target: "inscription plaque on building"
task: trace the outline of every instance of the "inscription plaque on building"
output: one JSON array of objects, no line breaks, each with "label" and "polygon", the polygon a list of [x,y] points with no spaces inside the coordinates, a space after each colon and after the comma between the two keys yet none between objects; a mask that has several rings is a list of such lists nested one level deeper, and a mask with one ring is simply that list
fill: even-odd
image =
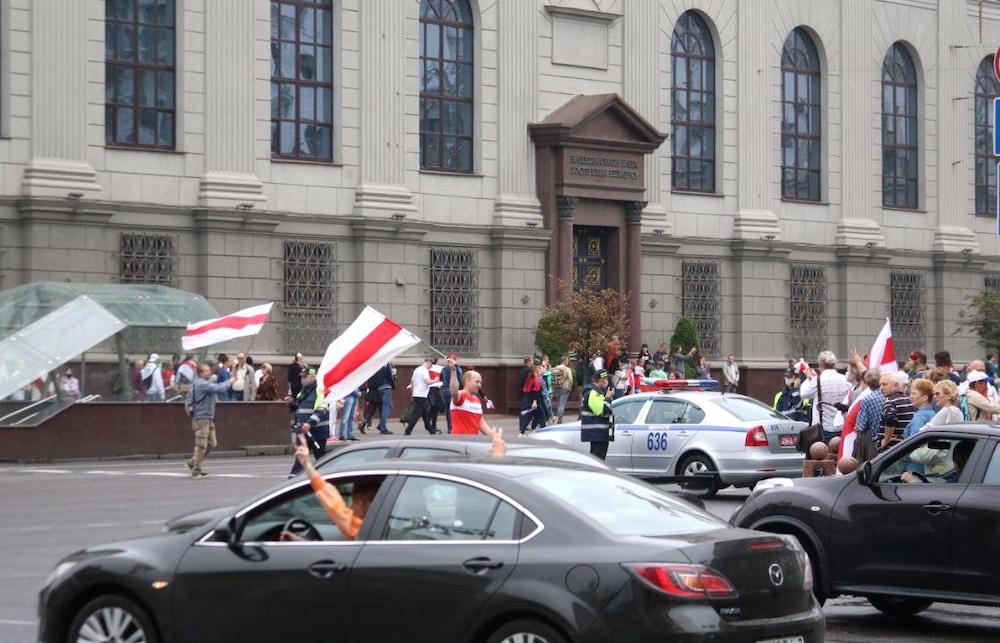
[{"label": "inscription plaque on building", "polygon": [[634,191],[644,189],[644,165],[642,155],[623,152],[570,148],[563,151],[563,185],[586,189],[604,189]]}]

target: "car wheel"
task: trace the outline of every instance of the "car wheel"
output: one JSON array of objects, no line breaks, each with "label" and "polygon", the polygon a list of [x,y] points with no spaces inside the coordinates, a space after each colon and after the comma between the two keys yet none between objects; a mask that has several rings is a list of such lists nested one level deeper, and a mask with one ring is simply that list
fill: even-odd
[{"label": "car wheel", "polygon": [[552,627],[544,623],[529,619],[520,619],[511,622],[499,628],[487,639],[487,643],[565,643],[566,639]]},{"label": "car wheel", "polygon": [[872,596],[867,599],[875,608],[884,613],[891,616],[911,616],[923,611],[932,605],[933,601],[911,598],[876,597]]},{"label": "car wheel", "polygon": [[[695,475],[715,471],[715,464],[705,455],[696,453],[686,457],[681,464],[678,471],[680,475]],[[717,476],[713,476],[710,482],[698,484],[682,484],[681,487],[687,492],[700,498],[711,498],[715,496],[719,490],[720,486],[719,480]]]},{"label": "car wheel", "polygon": [[155,629],[146,611],[133,601],[121,596],[107,595],[96,598],[85,605],[77,614],[70,628],[67,640],[70,643],[97,643],[107,641],[128,641],[132,643],[157,643],[158,639]]}]

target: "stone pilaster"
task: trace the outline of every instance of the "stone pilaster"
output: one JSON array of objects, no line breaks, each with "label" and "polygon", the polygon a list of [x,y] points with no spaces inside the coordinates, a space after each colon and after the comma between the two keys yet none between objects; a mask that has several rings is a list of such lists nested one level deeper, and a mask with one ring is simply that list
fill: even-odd
[{"label": "stone pilaster", "polygon": [[966,160],[968,145],[972,135],[967,101],[954,101],[954,97],[967,96],[969,80],[966,75],[950,72],[954,69],[977,69],[978,62],[971,59],[968,49],[951,46],[964,42],[967,34],[965,8],[962,4],[946,0],[938,0],[938,69],[937,76],[938,98],[938,123],[948,123],[947,132],[939,127],[938,146],[938,224],[934,236],[933,248],[935,252],[960,253],[967,249],[972,253],[979,254],[979,243],[968,225],[969,213],[967,195],[969,188],[966,178],[969,171]]},{"label": "stone pilaster", "polygon": [[406,65],[411,62],[406,56],[406,11],[404,5],[393,0],[366,0],[360,4],[359,44],[360,120],[360,154],[359,183],[355,192],[354,213],[362,217],[390,218],[395,214],[410,215],[416,212],[411,191],[405,186],[405,167]]},{"label": "stone pilaster", "polygon": [[781,292],[788,280],[788,257],[792,247],[772,240],[749,239],[731,241],[733,281],[733,294],[725,293],[733,303],[733,315],[726,318],[726,325],[732,327],[732,347],[727,351],[724,342],[721,353],[732,352],[745,361],[765,361],[785,353],[785,328],[787,324],[786,301]]},{"label": "stone pilaster", "polygon": [[[623,83],[624,99],[651,124],[658,130],[661,126],[660,109],[661,47],[666,41],[660,32],[660,2],[656,0],[634,0],[626,5],[623,21],[624,36],[623,59]],[[642,213],[644,231],[651,234],[655,228],[670,234],[673,222],[668,219],[661,192],[661,157],[666,151],[657,149],[645,157],[646,198],[648,203]]]},{"label": "stone pilaster", "polygon": [[498,32],[497,52],[498,56],[498,192],[494,207],[494,225],[523,225],[528,220],[541,222],[541,210],[535,187],[535,161],[534,148],[525,125],[537,121],[539,108],[538,70],[539,44],[539,13],[535,2],[501,2],[496,4]]},{"label": "stone pilaster", "polygon": [[556,196],[557,226],[554,247],[555,270],[556,280],[550,282],[549,301],[553,302],[560,298],[564,292],[560,287],[565,286],[572,288],[574,209],[579,200],[576,196]]},{"label": "stone pilaster", "polygon": [[770,23],[772,19],[767,0],[744,0],[738,4],[738,95],[739,99],[738,124],[740,144],[738,150],[738,210],[733,229],[734,237],[740,239],[780,239],[782,234],[777,217],[770,208],[771,200],[773,158],[771,85],[768,81],[773,65],[774,52],[769,39]]},{"label": "stone pilaster", "polygon": [[625,261],[625,290],[629,297],[629,315],[630,347],[642,343],[642,236],[641,232],[645,209],[649,203],[643,201],[625,203],[626,239],[626,256],[620,260]]},{"label": "stone pilaster", "polygon": [[31,160],[24,170],[22,190],[25,195],[66,197],[71,193],[99,192],[102,188],[97,182],[95,171],[87,160],[87,120],[88,108],[87,75],[88,52],[87,45],[87,3],[56,0],[35,0],[31,5],[31,70],[32,114],[31,125],[32,145]]},{"label": "stone pilaster", "polygon": [[198,197],[199,205],[205,207],[231,207],[244,203],[258,203],[266,201],[261,180],[255,174],[255,72],[254,3],[249,4],[242,0],[213,0],[205,3],[205,85],[212,88],[205,101],[205,172],[200,181]]},{"label": "stone pilaster", "polygon": [[873,6],[869,0],[841,0],[842,37],[841,54],[843,58],[841,105],[843,175],[842,217],[837,226],[836,244],[850,246],[885,245],[879,221],[874,180],[876,173],[872,152],[879,144],[876,116],[879,109],[878,87],[872,72],[873,61],[880,58],[872,53]]}]

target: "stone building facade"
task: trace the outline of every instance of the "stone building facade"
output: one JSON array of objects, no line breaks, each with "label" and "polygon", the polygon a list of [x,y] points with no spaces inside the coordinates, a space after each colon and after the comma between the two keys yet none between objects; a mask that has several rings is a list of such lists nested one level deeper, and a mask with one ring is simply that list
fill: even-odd
[{"label": "stone building facade", "polygon": [[[995,78],[982,73],[1000,39],[1000,6],[967,0],[52,0],[0,0],[0,288],[36,281],[157,282],[204,294],[223,313],[270,299],[278,304],[254,352],[274,356],[301,350],[313,356],[368,303],[440,347],[492,364],[511,364],[533,349],[532,331],[557,277],[603,282],[632,292],[635,335],[653,345],[667,339],[680,313],[694,317],[713,356],[735,353],[742,364],[766,368],[827,346],[839,353],[870,343],[891,314],[899,348],[951,349],[960,360],[978,352],[971,337],[953,334],[965,296],[999,280],[994,170],[982,148],[988,99],[1000,92]],[[583,138],[548,136],[574,103]],[[552,169],[559,153],[577,185]],[[622,161],[621,174],[587,175]]]}]

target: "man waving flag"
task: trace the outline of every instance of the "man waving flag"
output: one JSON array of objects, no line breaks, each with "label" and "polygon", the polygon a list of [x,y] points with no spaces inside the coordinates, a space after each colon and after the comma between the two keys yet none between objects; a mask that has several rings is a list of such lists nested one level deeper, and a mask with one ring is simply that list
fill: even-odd
[{"label": "man waving flag", "polygon": [[182,338],[182,344],[183,350],[187,351],[219,343],[240,337],[255,335],[259,333],[268,317],[273,303],[266,304],[247,308],[219,318],[189,323],[185,334]]},{"label": "man waving flag", "polygon": [[868,367],[879,369],[881,373],[889,373],[898,371],[898,365],[895,358],[892,334],[890,321],[887,317],[886,322],[875,341],[867,360]]},{"label": "man waving flag", "polygon": [[419,338],[372,308],[366,307],[348,329],[329,345],[317,373],[318,386],[324,397],[333,400],[342,399],[362,384],[393,358],[421,342]]}]

